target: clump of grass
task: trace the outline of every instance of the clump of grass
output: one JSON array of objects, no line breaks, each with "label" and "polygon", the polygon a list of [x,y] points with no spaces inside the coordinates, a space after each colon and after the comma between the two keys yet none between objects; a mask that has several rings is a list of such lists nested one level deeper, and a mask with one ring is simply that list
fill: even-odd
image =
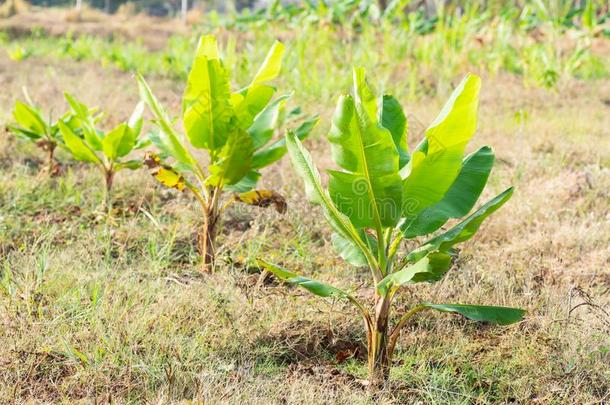
[{"label": "clump of grass", "polygon": [[0,18],[7,18],[15,15],[21,13],[25,12],[29,10],[30,6],[28,2],[24,0],[6,0],[0,7]]}]

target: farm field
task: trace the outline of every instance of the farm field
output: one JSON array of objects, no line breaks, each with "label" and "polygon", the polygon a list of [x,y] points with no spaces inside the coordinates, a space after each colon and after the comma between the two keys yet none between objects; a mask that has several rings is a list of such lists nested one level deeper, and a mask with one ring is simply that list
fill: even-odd
[{"label": "farm field", "polygon": [[[72,37],[6,33],[0,54],[0,123],[10,125],[15,101],[24,99],[22,87],[43,112],[57,118],[67,110],[64,91],[105,113],[99,127],[107,131],[129,118],[140,98],[135,72],[140,72],[172,117],[179,117],[183,92],[200,34],[215,33],[237,89],[247,85],[276,38],[287,47],[282,69],[274,84],[278,95],[295,92],[286,104],[320,120],[304,143],[328,183],[326,169],[335,168],[327,137],[339,94],[351,91],[351,65],[365,66],[371,87],[394,95],[402,103],[408,123],[407,143],[413,151],[455,87],[469,71],[481,76],[477,131],[466,152],[488,145],[495,150],[496,162],[478,206],[513,185],[514,197],[482,224],[480,232],[458,247],[459,255],[442,282],[409,286],[396,299],[398,310],[420,301],[477,303],[526,309],[525,319],[506,327],[479,323],[457,316],[433,312],[414,317],[398,340],[388,382],[380,390],[371,390],[367,378],[367,338],[358,313],[346,302],[336,298],[321,299],[268,273],[256,260],[263,258],[303,275],[346,289],[367,306],[375,301],[372,285],[368,269],[349,265],[334,250],[321,207],[311,204],[288,156],[263,169],[258,188],[276,190],[287,200],[287,212],[235,204],[226,209],[218,234],[214,271],[202,272],[198,233],[204,224],[197,201],[188,192],[165,188],[145,168],[119,171],[114,179],[112,213],[106,212],[103,176],[95,166],[72,159],[66,149],[57,149],[55,175],[49,175],[43,150],[3,130],[0,140],[0,403],[153,402],[200,401],[214,403],[605,403],[610,401],[610,92],[610,39],[597,35],[588,42],[587,53],[573,70],[558,52],[558,69],[538,69],[534,61],[512,70],[489,61],[498,42],[469,47],[475,35],[466,35],[459,50],[436,45],[435,36],[405,37],[419,50],[437,48],[428,56],[401,48],[391,28],[364,27],[361,32],[311,26],[300,29],[278,22],[264,30],[256,24],[248,30],[233,26],[181,28],[166,38],[108,39],[94,31]],[[404,254],[424,242],[423,236],[400,245]],[[579,41],[559,37],[550,46],[562,43],[570,50]],[[153,115],[146,108],[143,132],[151,131]],[[141,161],[152,145],[130,154]]]}]

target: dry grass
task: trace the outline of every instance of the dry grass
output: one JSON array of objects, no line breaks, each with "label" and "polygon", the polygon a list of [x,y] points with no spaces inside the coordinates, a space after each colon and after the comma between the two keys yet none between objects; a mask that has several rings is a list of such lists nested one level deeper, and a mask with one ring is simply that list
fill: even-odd
[{"label": "dry grass", "polygon": [[21,0],[8,0],[3,2],[0,6],[0,18],[7,18],[12,16],[16,14],[27,12],[29,10],[30,6],[28,2]]},{"label": "dry grass", "polygon": [[[109,15],[99,10],[85,5],[79,14],[74,8],[49,8],[29,10],[21,7],[19,12],[4,16],[11,17],[0,20],[0,31],[5,32],[11,37],[29,36],[35,33],[47,36],[84,35],[93,35],[110,38],[119,37],[129,40],[143,39],[143,43],[152,50],[161,49],[171,35],[188,35],[192,29],[172,18],[162,18],[149,16],[141,13],[134,15],[125,10],[113,15]],[[189,24],[194,24],[197,17],[196,12],[190,15]],[[17,4],[22,4],[17,0]]]},{"label": "dry grass", "polygon": [[[38,174],[39,151],[8,136],[0,136],[0,274],[5,274],[0,299],[0,402],[99,400],[121,402],[172,402],[191,398],[214,402],[281,403],[478,403],[501,402],[540,403],[604,403],[610,399],[610,349],[608,316],[610,301],[610,232],[608,211],[610,195],[610,82],[570,83],[556,93],[524,88],[519,80],[507,76],[484,80],[479,131],[472,146],[493,145],[499,160],[484,198],[515,184],[514,198],[486,224],[480,234],[462,247],[461,260],[442,284],[405,291],[402,296],[405,306],[416,297],[463,302],[521,306],[529,310],[526,321],[508,328],[487,327],[444,315],[417,318],[402,336],[390,388],[373,398],[362,386],[366,366],[360,358],[364,341],[362,326],[350,308],[339,302],[326,302],[260,276],[259,269],[247,265],[261,255],[342,287],[354,287],[368,283],[367,274],[353,270],[336,257],[329,242],[329,230],[318,211],[303,200],[302,188],[286,159],[265,173],[263,185],[278,188],[289,197],[289,213],[282,218],[273,212],[247,209],[232,212],[221,238],[225,262],[213,276],[199,275],[193,235],[200,219],[189,196],[160,189],[144,172],[120,173],[116,187],[118,212],[115,224],[108,224],[99,213],[102,191],[97,171],[71,162],[62,178],[50,180]],[[32,97],[59,112],[65,107],[60,94],[66,89],[108,112],[111,123],[125,118],[137,100],[136,83],[130,76],[90,65],[32,59],[18,65],[0,54],[0,119],[5,119],[22,85],[27,84]],[[406,106],[410,117],[411,143],[415,143],[442,103],[441,96]],[[166,105],[178,112],[181,84],[159,81],[153,85]],[[307,142],[323,168],[330,167],[326,141],[320,136]],[[318,136],[325,132],[333,100],[322,100],[304,109],[325,112]]]}]

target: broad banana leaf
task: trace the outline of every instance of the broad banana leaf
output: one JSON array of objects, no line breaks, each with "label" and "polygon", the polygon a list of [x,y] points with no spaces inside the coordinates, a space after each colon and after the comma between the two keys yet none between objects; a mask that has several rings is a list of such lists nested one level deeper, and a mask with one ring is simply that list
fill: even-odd
[{"label": "broad banana leaf", "polygon": [[276,41],[268,53],[259,70],[248,87],[238,92],[231,94],[231,102],[236,112],[237,119],[241,128],[245,129],[251,126],[255,118],[267,105],[273,96],[275,89],[267,83],[276,78],[281,70],[282,60],[285,49],[284,45],[280,42]]},{"label": "broad banana leaf", "polygon": [[365,245],[358,233],[348,218],[335,207],[328,194],[322,185],[320,175],[310,155],[305,149],[294,132],[290,131],[286,134],[286,145],[295,169],[304,182],[306,195],[312,203],[320,204],[323,210],[325,217],[334,230],[344,239],[355,245],[367,259],[370,265],[372,264],[367,255]]},{"label": "broad banana leaf", "polygon": [[328,138],[332,145],[334,161],[345,171],[330,170],[329,192],[333,201],[339,210],[348,217],[356,228],[371,228],[379,230],[385,227],[393,227],[398,223],[401,214],[402,186],[399,174],[399,156],[390,132],[379,124],[377,117],[377,101],[365,81],[363,69],[354,69],[354,78],[355,100],[350,96],[343,96],[339,101]]},{"label": "broad banana leaf", "polygon": [[286,100],[290,98],[290,94],[279,97],[267,106],[257,116],[252,124],[247,131],[253,139],[253,145],[255,150],[257,150],[269,142],[270,139],[272,138],[280,120],[281,115],[281,111],[284,107]]},{"label": "broad banana leaf", "polygon": [[142,76],[138,74],[137,78],[140,94],[153,113],[160,128],[160,132],[149,137],[152,141],[162,152],[167,154],[181,163],[184,167],[190,171],[195,171],[197,164],[195,159],[190,152],[183,145],[178,135],[174,129],[168,115],[152,93],[148,85]]},{"label": "broad banana leaf", "polygon": [[469,155],[464,161],[460,173],[441,201],[436,204],[421,211],[412,221],[406,220],[401,229],[405,238],[412,238],[417,236],[430,234],[441,227],[450,218],[459,218],[468,214],[475,204],[484,188],[494,163],[494,155],[492,149],[488,147],[484,147]]},{"label": "broad banana leaf", "polygon": [[413,263],[425,256],[430,252],[437,250],[447,252],[450,248],[456,244],[470,239],[476,232],[484,220],[490,215],[502,206],[505,202],[509,200],[513,193],[513,188],[511,187],[483,205],[476,211],[461,222],[449,230],[429,240],[423,245],[410,253],[406,258],[408,262]]},{"label": "broad banana leaf", "polygon": [[136,106],[129,119],[127,124],[132,130],[135,134],[137,138],[141,132],[142,127],[143,123],[143,116],[145,105],[144,101],[140,101]]},{"label": "broad banana leaf", "polygon": [[336,298],[345,299],[355,305],[368,323],[369,317],[367,312],[358,300],[357,300],[351,295],[340,289],[325,283],[301,276],[275,264],[259,259],[257,261],[259,265],[263,267],[280,279],[286,282],[297,285],[309,291],[315,295],[326,298],[331,297]]},{"label": "broad banana leaf", "polygon": [[261,176],[261,173],[255,170],[250,170],[243,178],[236,183],[232,185],[227,185],[225,189],[238,193],[243,193],[252,190],[256,185]]},{"label": "broad banana leaf", "polygon": [[451,267],[451,256],[443,252],[431,252],[417,262],[408,266],[401,270],[388,275],[377,284],[377,290],[382,296],[391,295],[402,286],[406,284],[412,284],[422,282],[432,282],[439,281]]},{"label": "broad banana leaf", "polygon": [[75,159],[82,161],[86,161],[96,163],[100,163],[100,160],[94,152],[87,146],[83,140],[74,133],[72,129],[60,121],[58,124],[63,137],[66,148],[71,152]]},{"label": "broad banana leaf", "polygon": [[232,128],[235,113],[230,102],[230,85],[228,73],[218,56],[215,37],[203,36],[200,40],[195,59],[187,80],[187,85],[183,97],[183,122],[186,133],[192,145],[197,148],[203,148],[213,151],[223,147]]},{"label": "broad banana leaf", "polygon": [[[366,257],[353,241],[346,239],[337,233],[333,233],[331,237],[331,243],[335,249],[344,260],[354,266],[359,267],[368,265]],[[358,230],[359,235],[375,258],[377,256],[378,250],[377,240],[363,230]]]},{"label": "broad banana leaf", "polygon": [[474,134],[476,126],[480,80],[478,76],[468,74],[454,91],[439,115],[426,131],[427,151],[419,150],[414,152],[409,163],[408,169],[409,173],[404,182],[403,216],[411,219],[426,208],[439,202],[444,196],[456,178],[460,170],[465,147]]},{"label": "broad banana leaf", "polygon": [[248,129],[253,123],[255,118],[269,103],[275,92],[275,88],[268,85],[256,85],[244,89],[239,92],[233,93],[232,92],[230,100],[234,110],[239,127],[243,129]]},{"label": "broad banana leaf", "polygon": [[[277,161],[283,157],[287,150],[285,137],[282,138],[270,144],[268,147],[260,149],[253,155],[252,167],[255,169],[259,169],[269,165]],[[301,123],[301,125],[294,131],[298,139],[302,141],[308,136],[319,121],[319,117],[315,116]]]},{"label": "broad banana leaf", "polygon": [[383,127],[389,130],[392,135],[393,140],[399,156],[399,168],[404,167],[408,162],[410,158],[408,151],[407,138],[407,120],[403,110],[400,104],[396,98],[390,95],[383,95],[382,102],[381,116],[380,120]]},{"label": "broad banana leaf", "polygon": [[23,131],[27,136],[33,138],[36,134],[38,138],[47,133],[47,126],[37,110],[27,104],[17,101],[13,111],[13,116],[15,120],[25,131]]},{"label": "broad banana leaf", "polygon": [[248,133],[240,129],[236,129],[229,135],[228,140],[219,154],[219,162],[209,166],[210,177],[206,181],[207,184],[222,187],[226,185],[232,185],[237,183],[250,171],[253,152],[253,146],[252,139]]},{"label": "broad banana leaf", "polygon": [[466,304],[440,304],[422,303],[421,305],[431,309],[435,309],[442,312],[448,312],[457,313],[469,319],[481,322],[488,322],[503,325],[507,325],[521,321],[526,311],[522,309],[517,308],[494,306],[464,305]]},{"label": "broad banana leaf", "polygon": [[39,140],[42,136],[42,134],[35,132],[33,132],[22,127],[13,125],[7,125],[7,129],[19,137],[26,140]]},{"label": "broad banana leaf", "polygon": [[124,122],[106,134],[102,142],[103,153],[111,160],[116,160],[117,158],[125,156],[131,152],[135,145],[137,134],[125,123]]},{"label": "broad banana leaf", "polygon": [[275,41],[273,45],[255,76],[252,82],[252,85],[258,85],[265,84],[274,79],[278,76],[281,69],[283,55],[285,51],[285,47],[280,41]]},{"label": "broad banana leaf", "polygon": [[95,124],[93,116],[91,115],[91,111],[87,106],[76,99],[75,97],[68,93],[63,93],[66,99],[79,120],[79,127],[82,131],[82,133],[87,144],[93,151],[102,151],[102,136],[95,128]]}]

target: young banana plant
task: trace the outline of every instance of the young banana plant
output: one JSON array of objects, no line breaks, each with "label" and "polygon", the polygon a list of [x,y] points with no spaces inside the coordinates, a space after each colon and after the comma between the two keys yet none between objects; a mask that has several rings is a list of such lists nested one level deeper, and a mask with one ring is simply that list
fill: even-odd
[{"label": "young banana plant", "polygon": [[78,125],[68,125],[61,121],[58,124],[66,148],[76,160],[93,163],[101,170],[105,181],[105,202],[108,212],[112,213],[112,187],[116,173],[123,169],[137,169],[142,166],[141,160],[127,160],[123,159],[135,149],[139,149],[147,145],[147,141],[139,138],[142,129],[144,104],[140,102],[135,108],[129,120],[120,124],[113,129],[106,133],[96,128],[98,118],[92,115],[93,110],[77,100],[71,95],[65,92],[65,97],[71,107],[73,113],[77,120]]},{"label": "young banana plant", "polygon": [[[182,102],[182,121],[186,137],[181,136],[175,129],[172,120],[154,96],[143,78],[138,75],[138,80],[141,96],[153,113],[158,131],[151,135],[151,139],[158,149],[160,154],[148,156],[145,162],[152,170],[153,176],[166,186],[180,190],[189,189],[201,205],[204,224],[199,241],[204,272],[212,269],[215,257],[215,238],[221,214],[227,206],[236,201],[263,207],[274,205],[279,212],[285,212],[286,202],[277,192],[269,190],[253,190],[261,175],[260,170],[278,160],[287,152],[284,138],[272,141],[279,127],[300,117],[300,110],[296,109],[286,113],[285,104],[290,95],[281,96],[272,101],[275,90],[269,83],[278,76],[284,51],[283,44],[276,42],[269,51],[262,65],[248,86],[238,91],[231,91],[229,72],[220,57],[215,36],[203,36],[200,40],[194,62],[190,71]],[[305,139],[317,122],[317,117],[302,120],[295,133],[298,138]],[[207,167],[192,153],[192,148],[205,150],[208,156]],[[235,193],[232,198],[222,202],[225,189]]]},{"label": "young banana plant", "polygon": [[328,190],[323,187],[320,176],[311,157],[294,133],[286,134],[287,147],[295,169],[304,182],[306,193],[311,201],[321,205],[325,217],[334,231],[332,243],[341,256],[352,265],[369,267],[375,288],[375,303],[370,311],[353,295],[333,286],[305,277],[263,260],[259,263],[280,279],[299,285],[318,296],[344,299],[354,304],[364,319],[367,331],[369,376],[372,386],[378,386],[387,380],[396,342],[404,325],[417,313],[429,309],[459,314],[473,320],[507,325],[522,320],[524,310],[507,307],[419,302],[404,312],[391,327],[390,309],[393,299],[401,287],[440,281],[450,268],[456,253],[453,246],[472,237],[485,218],[501,207],[513,194],[511,187],[480,207],[450,229],[440,232],[403,257],[398,257],[401,241],[430,234],[438,230],[449,220],[466,216],[473,208],[486,183],[494,161],[494,155],[490,147],[483,147],[463,158],[465,147],[475,132],[480,78],[469,74],[455,90],[438,116],[425,132],[425,139],[409,154],[406,139],[407,121],[398,100],[389,95],[377,98],[366,83],[363,69],[355,68],[354,73],[354,95],[343,95],[338,102],[328,139],[331,143],[333,158],[341,170],[329,170]]},{"label": "young banana plant", "polygon": [[20,138],[34,143],[47,154],[47,164],[46,169],[51,176],[58,172],[59,167],[55,160],[55,152],[58,146],[62,146],[63,142],[59,129],[59,121],[63,121],[67,125],[74,125],[74,116],[70,113],[64,114],[58,121],[54,121],[50,118],[45,120],[41,112],[30,99],[28,93],[24,90],[25,102],[17,100],[12,112],[15,123],[7,125],[8,130]]}]

